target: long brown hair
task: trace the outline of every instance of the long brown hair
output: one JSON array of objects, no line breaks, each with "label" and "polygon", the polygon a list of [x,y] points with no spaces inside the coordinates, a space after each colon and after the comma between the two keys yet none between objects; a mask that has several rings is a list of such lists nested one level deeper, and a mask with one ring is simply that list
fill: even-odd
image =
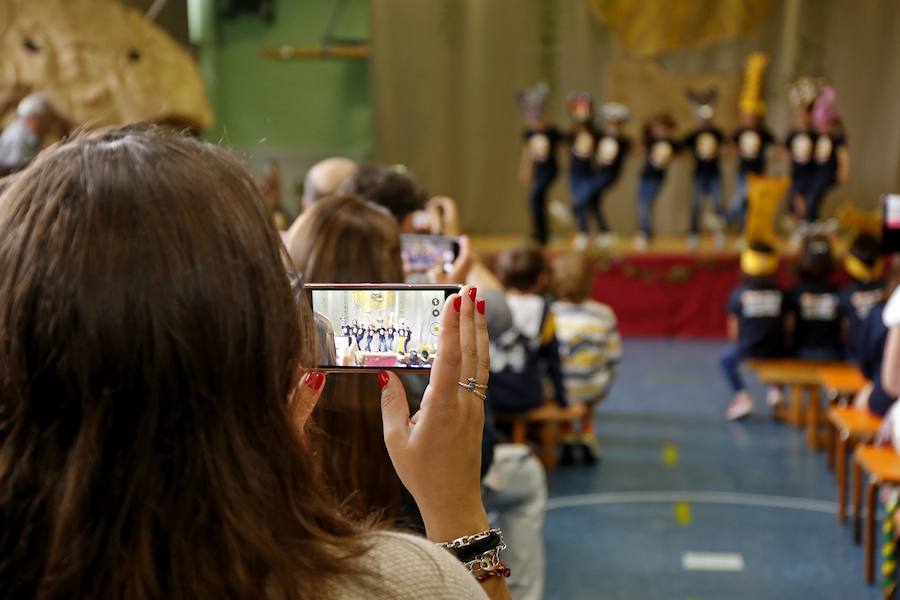
[{"label": "long brown hair", "polygon": [[[379,390],[376,376],[368,374],[343,374],[331,378],[313,413],[309,437],[325,471],[324,478],[351,513],[359,516],[375,514],[396,522],[403,507],[403,487],[392,466],[383,441]],[[311,283],[395,283],[403,281],[398,225],[388,212],[359,198],[348,196],[319,200],[304,214],[288,249],[295,268]]]},{"label": "long brown hair", "polygon": [[366,552],[365,540],[317,482],[315,466],[292,422],[287,399],[305,340],[298,313],[283,266],[283,248],[250,176],[233,157],[211,145],[144,127],[129,127],[80,136],[49,149],[15,178],[0,198],[0,507],[0,588],[7,597],[68,598],[251,598],[269,593],[282,598],[325,598],[336,581],[368,581],[354,557]]}]

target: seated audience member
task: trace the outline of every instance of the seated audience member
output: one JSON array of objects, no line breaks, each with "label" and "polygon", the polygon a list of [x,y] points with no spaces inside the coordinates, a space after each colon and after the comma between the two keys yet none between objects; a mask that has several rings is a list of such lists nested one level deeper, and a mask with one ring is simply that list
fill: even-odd
[{"label": "seated audience member", "polygon": [[876,304],[883,301],[884,291],[884,262],[881,255],[881,243],[873,235],[864,233],[857,236],[851,246],[844,262],[845,269],[852,280],[840,290],[841,312],[846,324],[846,351],[848,360],[858,362],[861,358],[861,331],[868,314]]},{"label": "seated audience member", "polygon": [[895,268],[891,274],[886,286],[881,290],[882,296],[879,302],[872,307],[859,325],[857,341],[858,358],[857,362],[861,370],[870,383],[856,395],[854,404],[857,408],[864,409],[883,418],[897,398],[886,392],[881,380],[881,375],[888,330],[884,323],[885,306],[889,298],[900,282],[900,272]]},{"label": "seated audience member", "polygon": [[[732,343],[721,358],[721,368],[732,390],[733,398],[726,412],[727,420],[736,420],[751,414],[755,402],[746,387],[740,373],[740,365],[745,360],[753,358],[777,358],[786,354],[785,335],[786,331],[785,296],[775,279],[778,268],[778,256],[769,244],[754,241],[741,255],[742,283],[731,292],[726,308],[728,316],[727,324],[728,336]],[[773,407],[780,401],[780,390],[774,387],[769,389],[768,400]]]},{"label": "seated audience member", "polygon": [[304,184],[301,205],[302,210],[308,210],[317,201],[323,198],[335,195],[340,187],[357,169],[356,161],[343,157],[330,157],[316,163],[308,170],[304,180]]},{"label": "seated audience member", "polygon": [[[567,406],[567,398],[563,380],[554,317],[550,309],[550,303],[546,296],[549,276],[545,257],[540,246],[536,244],[517,247],[501,252],[497,258],[495,268],[506,293],[506,300],[512,315],[512,327],[491,340],[491,387],[488,399],[495,412],[522,412],[538,407],[549,397],[562,406]],[[545,381],[549,382],[551,391],[545,393]]]},{"label": "seated audience member", "polygon": [[586,417],[576,424],[581,430],[568,433],[564,441],[563,454],[564,462],[572,462],[574,448],[582,449],[586,462],[594,463],[599,457],[599,446],[593,424],[593,411],[596,404],[606,396],[614,380],[622,353],[622,345],[615,314],[611,308],[590,298],[592,275],[590,261],[582,254],[566,254],[552,260],[553,288],[556,299],[551,308],[554,319],[567,398],[571,404],[584,404],[588,409]]},{"label": "seated audience member", "polygon": [[[488,470],[482,480],[486,508],[493,525],[502,529],[510,547],[505,554],[505,560],[513,572],[508,581],[511,596],[515,600],[542,600],[545,576],[544,519],[548,493],[545,469],[528,445],[512,443],[501,439],[492,447],[492,459]],[[513,327],[512,315],[501,291],[490,290],[484,293],[488,331],[492,339]],[[494,438],[500,437],[493,428],[490,404],[486,403],[486,434]]]},{"label": "seated audience member", "polygon": [[[324,374],[301,368],[311,360],[313,327],[308,306],[296,304],[284,267],[282,246],[250,174],[236,159],[212,145],[139,126],[80,135],[49,149],[16,177],[0,197],[0,293],[7,300],[0,318],[0,413],[3,417],[0,450],[0,585],[7,597],[148,598],[464,598],[509,598],[503,577],[489,577],[480,586],[452,554],[422,539],[375,529],[348,519],[321,483],[315,456],[305,448],[301,423],[325,384]],[[470,378],[487,381],[487,326],[466,289],[442,311],[441,348],[421,409],[411,421],[402,387],[393,373],[381,378],[384,440],[401,480],[417,501],[431,541],[443,542],[488,529],[478,478],[483,400],[457,384]]]},{"label": "seated audience member", "polygon": [[413,214],[426,208],[427,196],[404,171],[390,166],[373,163],[367,163],[359,166],[338,188],[337,193],[343,195],[354,195],[381,206],[389,210],[396,220],[402,233],[415,233]]},{"label": "seated audience member", "polygon": [[[391,463],[381,435],[382,425],[377,374],[344,373],[332,378],[313,412],[309,434],[311,443],[323,466],[323,479],[352,515],[363,518],[374,513],[402,529],[421,529],[421,519],[409,505],[406,492]],[[399,236],[396,223],[386,210],[357,198],[348,196],[327,198],[318,201],[298,219],[299,225],[288,249],[294,267],[308,283],[394,283],[403,281]]]},{"label": "seated audience member", "polygon": [[16,119],[9,124],[0,135],[0,177],[21,169],[28,165],[40,151],[43,139],[51,127],[53,112],[45,96],[39,93],[35,93],[27,96],[18,103]]},{"label": "seated audience member", "polygon": [[788,295],[788,308],[793,320],[793,355],[800,359],[826,361],[840,360],[843,356],[842,332],[839,305],[840,301],[837,287],[829,281],[834,267],[831,247],[827,237],[820,235],[808,236],[803,242],[798,265],[799,282]]}]

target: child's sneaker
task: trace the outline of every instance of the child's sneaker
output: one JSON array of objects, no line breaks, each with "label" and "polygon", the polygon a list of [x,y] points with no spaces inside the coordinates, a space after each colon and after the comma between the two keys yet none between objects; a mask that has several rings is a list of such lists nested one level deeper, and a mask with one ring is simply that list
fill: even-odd
[{"label": "child's sneaker", "polygon": [[699,235],[695,234],[690,234],[687,240],[688,249],[693,251],[698,249],[700,240]]},{"label": "child's sneaker", "polygon": [[585,462],[590,465],[595,464],[600,458],[600,449],[598,439],[595,432],[592,431],[588,432],[583,432],[580,436],[580,444],[584,451]]},{"label": "child's sneaker", "polygon": [[634,249],[639,252],[646,252],[648,248],[649,244],[649,238],[644,234],[642,233],[635,236],[633,243]]},{"label": "child's sneaker", "polygon": [[575,250],[580,252],[585,250],[588,246],[589,242],[589,238],[587,234],[579,233],[575,236],[573,245]]},{"label": "child's sneaker", "polygon": [[768,387],[766,398],[767,404],[773,411],[778,409],[784,402],[784,395],[781,387],[774,385]]},{"label": "child's sneaker", "polygon": [[726,418],[730,421],[735,421],[744,418],[752,413],[754,403],[751,395],[746,391],[741,391],[735,394],[734,398],[726,411]]}]

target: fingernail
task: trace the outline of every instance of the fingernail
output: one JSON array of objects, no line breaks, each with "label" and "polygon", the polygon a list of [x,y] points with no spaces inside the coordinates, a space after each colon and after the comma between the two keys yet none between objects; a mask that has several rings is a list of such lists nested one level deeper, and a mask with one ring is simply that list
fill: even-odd
[{"label": "fingernail", "polygon": [[381,371],[378,375],[379,384],[382,389],[388,384],[389,380],[389,375],[387,371]]},{"label": "fingernail", "polygon": [[471,301],[475,302],[477,293],[477,287],[473,287],[469,289],[468,293],[471,300]]},{"label": "fingernail", "polygon": [[314,391],[318,391],[322,386],[324,382],[325,377],[321,372],[313,371],[308,373],[306,377],[305,384]]},{"label": "fingernail", "polygon": [[479,314],[484,315],[486,306],[485,301],[484,299],[479,299],[476,304],[476,308]]},{"label": "fingernail", "polygon": [[454,309],[458,312],[461,310],[462,296],[457,296],[453,301],[453,305]]}]

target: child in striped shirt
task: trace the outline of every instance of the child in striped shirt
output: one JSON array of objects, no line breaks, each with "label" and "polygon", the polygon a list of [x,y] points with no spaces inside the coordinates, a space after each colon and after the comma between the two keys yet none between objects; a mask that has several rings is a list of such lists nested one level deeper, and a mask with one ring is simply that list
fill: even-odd
[{"label": "child in striped shirt", "polygon": [[599,447],[593,424],[593,407],[605,397],[613,382],[622,353],[622,345],[615,315],[611,308],[590,298],[591,282],[591,271],[589,262],[585,256],[578,254],[567,254],[556,257],[551,264],[556,301],[550,306],[555,322],[564,383],[568,400],[572,404],[583,403],[588,409],[584,418],[575,423],[564,440],[563,455],[564,462],[572,462],[576,447],[581,449],[587,462],[594,463],[599,457]]}]

